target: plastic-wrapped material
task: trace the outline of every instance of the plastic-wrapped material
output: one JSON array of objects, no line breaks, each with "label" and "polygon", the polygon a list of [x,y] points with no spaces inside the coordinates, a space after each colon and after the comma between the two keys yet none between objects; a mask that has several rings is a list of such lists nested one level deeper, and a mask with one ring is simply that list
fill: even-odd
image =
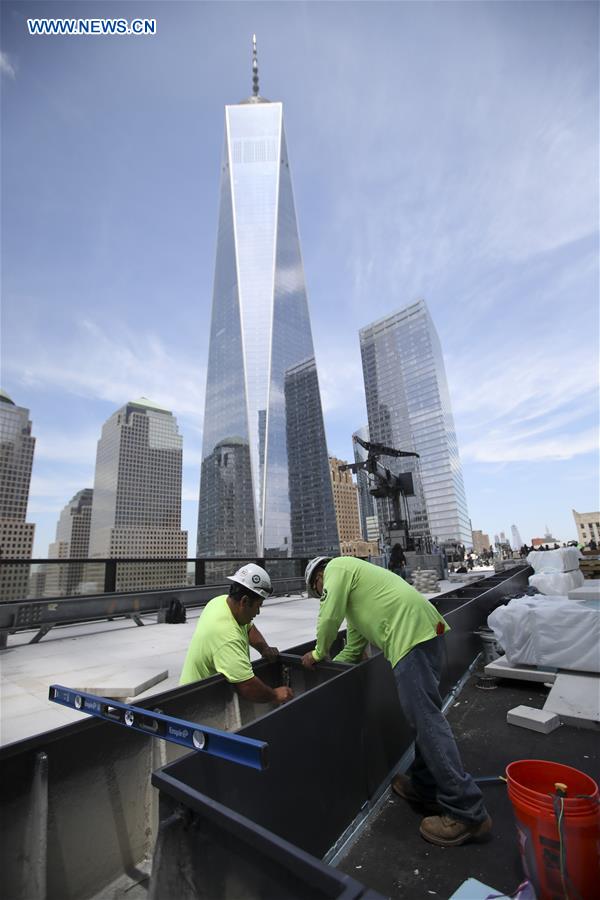
[{"label": "plastic-wrapped material", "polygon": [[585,580],[582,571],[578,570],[567,572],[541,573],[530,576],[529,581],[530,586],[536,587],[543,595],[562,596],[566,596],[571,591],[582,586]]},{"label": "plastic-wrapped material", "polygon": [[600,673],[600,610],[588,607],[585,603],[573,601],[564,596],[548,596],[538,595],[517,598],[493,611],[488,618],[488,624],[505,650],[507,662],[512,666],[521,665],[544,666]]},{"label": "plastic-wrapped material", "polygon": [[532,551],[527,557],[528,564],[533,567],[536,574],[543,573],[566,572],[579,569],[579,560],[583,557],[578,548],[574,547],[567,547],[548,551]]}]

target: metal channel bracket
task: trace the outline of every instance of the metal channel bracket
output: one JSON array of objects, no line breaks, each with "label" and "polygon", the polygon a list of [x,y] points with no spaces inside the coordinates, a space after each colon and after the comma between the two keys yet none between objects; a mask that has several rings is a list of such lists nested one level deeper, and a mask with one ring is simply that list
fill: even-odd
[{"label": "metal channel bracket", "polygon": [[187,747],[192,750],[208,754],[259,770],[268,768],[268,743],[219,730],[138,707],[55,684],[49,687],[49,700],[95,717],[100,718],[145,734]]}]

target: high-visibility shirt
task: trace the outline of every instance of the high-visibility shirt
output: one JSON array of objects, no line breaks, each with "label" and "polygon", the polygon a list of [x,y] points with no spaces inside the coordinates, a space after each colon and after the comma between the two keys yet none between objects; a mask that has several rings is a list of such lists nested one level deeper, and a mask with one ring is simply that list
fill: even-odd
[{"label": "high-visibility shirt", "polygon": [[347,645],[333,660],[339,662],[359,662],[367,644],[371,643],[378,647],[393,666],[415,646],[449,630],[449,626],[433,605],[411,585],[392,572],[365,561],[349,557],[338,557],[329,562],[324,571],[323,591],[317,625],[317,640],[313,656],[318,661],[324,659],[345,617],[347,624]]},{"label": "high-visibility shirt", "polygon": [[249,657],[249,641],[248,634],[253,624],[239,625],[229,608],[226,595],[220,595],[210,600],[200,616],[188,649],[179,683],[181,685],[204,679],[219,673],[223,675],[232,683],[246,681],[254,676]]}]

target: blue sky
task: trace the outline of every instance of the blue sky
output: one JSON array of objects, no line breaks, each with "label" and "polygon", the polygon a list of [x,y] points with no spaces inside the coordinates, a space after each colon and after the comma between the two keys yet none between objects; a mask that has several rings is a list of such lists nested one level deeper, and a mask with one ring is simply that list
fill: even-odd
[{"label": "blue sky", "polygon": [[[45,557],[60,510],[78,489],[93,485],[95,449],[102,424],[123,402],[145,395],[175,411],[184,439],[183,524],[195,545],[202,425],[225,106],[251,94],[251,36],[258,36],[261,95],[282,101],[330,452],[342,458],[351,455],[351,432],[367,421],[357,331],[362,326],[424,296],[437,328],[445,357],[472,525],[492,535],[517,523],[524,541],[542,534],[546,525],[562,540],[576,535],[571,510],[598,510],[598,4],[583,2],[387,2],[234,2],[35,3],[2,2],[2,385],[18,405],[29,407],[37,440],[28,519],[37,523],[35,553]],[[156,17],[154,37],[29,37],[27,16]]]}]

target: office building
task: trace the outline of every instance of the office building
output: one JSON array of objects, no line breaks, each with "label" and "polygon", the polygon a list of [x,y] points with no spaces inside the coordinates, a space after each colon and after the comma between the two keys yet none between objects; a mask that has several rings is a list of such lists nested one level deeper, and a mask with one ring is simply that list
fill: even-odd
[{"label": "office building", "polygon": [[484,533],[480,530],[472,530],[472,538],[473,550],[479,557],[485,550],[486,552],[492,547],[488,533]]},{"label": "office building", "polygon": [[329,457],[330,472],[333,491],[334,505],[339,538],[341,542],[362,540],[360,521],[357,487],[352,477],[352,472],[348,469],[340,471],[339,467],[349,465],[346,461],[333,457]]},{"label": "office building", "polygon": [[[258,68],[254,52],[252,97],[225,109],[225,134],[220,190],[220,204],[206,390],[197,545],[198,556],[285,557],[332,551],[337,543],[334,512],[321,405],[284,128],[282,104],[259,96]],[[243,489],[233,490],[232,482],[243,474]],[[233,461],[236,475],[227,469]]]},{"label": "office building", "polygon": [[572,512],[575,523],[576,531],[576,538],[579,543],[586,545],[593,539],[600,548],[600,512],[596,511],[597,512],[580,513],[573,509]]},{"label": "office building", "polygon": [[517,526],[513,524],[511,527],[512,549],[516,551],[520,550],[523,544],[519,530]]},{"label": "office building", "polygon": [[419,301],[360,330],[360,341],[367,405],[370,439],[396,449],[419,453],[420,458],[385,459],[385,465],[393,472],[408,472],[412,474],[415,496],[407,498],[413,534],[426,540],[429,535],[436,543],[451,542],[471,545],[471,531],[456,436],[440,342],[425,302]]},{"label": "office building", "polygon": [[[185,559],[187,555],[187,532],[181,530],[182,441],[175,418],[171,412],[144,398],[121,406],[104,424],[97,451],[90,529],[89,558],[160,558]],[[185,585],[186,567],[185,561],[155,564],[120,564],[117,568],[117,591]],[[95,565],[86,574],[86,582],[99,581],[101,567]]]},{"label": "office building", "polygon": [[32,555],[35,525],[26,522],[30,483],[35,445],[35,438],[31,433],[32,426],[29,416],[29,410],[18,406],[4,391],[0,391],[0,560],[0,601],[23,599],[28,596],[29,565],[8,565],[5,561],[9,559],[30,559]]},{"label": "office building", "polygon": [[[85,488],[76,493],[61,511],[57,525],[55,541],[49,545],[48,559],[86,559],[89,554],[89,546],[93,489]],[[52,564],[45,566],[45,582],[43,586],[44,595],[48,597],[59,596],[69,596],[79,593],[84,576],[84,563],[76,562],[63,565]]]},{"label": "office building", "polygon": [[[373,485],[367,472],[363,469],[358,469],[356,473],[356,481],[358,493],[361,530],[363,540],[371,542],[379,540],[379,528],[377,518],[376,500],[370,492]],[[354,458],[354,463],[363,463],[367,457],[367,451],[357,441],[353,440]],[[364,441],[369,442],[369,435],[368,426],[363,426],[353,433],[353,438],[357,437]]]}]

